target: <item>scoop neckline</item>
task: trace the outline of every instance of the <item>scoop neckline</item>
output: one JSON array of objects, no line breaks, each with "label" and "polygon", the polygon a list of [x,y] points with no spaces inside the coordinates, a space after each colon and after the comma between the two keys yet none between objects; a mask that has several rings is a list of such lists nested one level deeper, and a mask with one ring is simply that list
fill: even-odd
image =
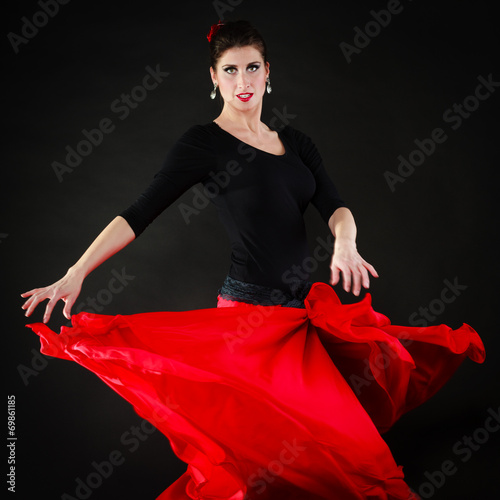
[{"label": "scoop neckline", "polygon": [[271,153],[251,145],[243,141],[224,129],[220,125],[214,121],[210,122],[220,130],[231,137],[239,142],[248,146],[258,151],[271,156],[279,158],[284,157],[288,154],[287,146],[281,135],[279,130],[273,130],[276,131],[281,142],[285,150],[284,154],[279,155]]}]

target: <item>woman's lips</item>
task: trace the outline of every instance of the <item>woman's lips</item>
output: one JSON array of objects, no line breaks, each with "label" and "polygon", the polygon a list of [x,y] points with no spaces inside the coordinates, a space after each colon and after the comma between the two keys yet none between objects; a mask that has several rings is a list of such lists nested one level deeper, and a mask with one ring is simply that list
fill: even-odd
[{"label": "woman's lips", "polygon": [[240,93],[242,94],[238,94],[237,96],[242,102],[246,102],[250,100],[253,95],[253,93]]}]

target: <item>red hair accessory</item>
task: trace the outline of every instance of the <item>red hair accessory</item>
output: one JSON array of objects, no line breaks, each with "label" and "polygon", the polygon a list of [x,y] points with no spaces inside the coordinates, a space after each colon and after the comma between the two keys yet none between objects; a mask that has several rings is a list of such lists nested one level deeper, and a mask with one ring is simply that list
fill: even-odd
[{"label": "red hair accessory", "polygon": [[218,24],[215,24],[211,26],[211,29],[208,35],[207,36],[208,41],[211,42],[212,38],[223,25],[225,23],[221,23],[221,20],[219,20]]}]

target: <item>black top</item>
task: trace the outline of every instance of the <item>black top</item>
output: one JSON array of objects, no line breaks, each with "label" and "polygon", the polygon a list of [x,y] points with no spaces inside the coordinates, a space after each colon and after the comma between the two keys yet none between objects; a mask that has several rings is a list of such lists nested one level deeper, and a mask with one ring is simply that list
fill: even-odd
[{"label": "black top", "polygon": [[196,125],[188,129],[172,147],[161,169],[155,176],[151,184],[135,202],[120,214],[129,224],[137,237],[163,211],[191,187],[201,181],[204,189],[193,190],[193,196],[184,204],[178,205],[187,223],[210,201],[216,206],[219,218],[228,233],[232,248],[231,261],[228,275],[237,280],[288,290],[290,282],[298,275],[293,271],[296,266],[300,267],[300,279],[304,279],[304,264],[309,254],[303,215],[310,201],[314,205],[326,223],[336,209],[346,205],[339,197],[336,187],[326,172],[320,155],[309,137],[288,125],[278,132],[285,149],[284,155],[274,155],[244,143],[214,122],[203,125]]}]

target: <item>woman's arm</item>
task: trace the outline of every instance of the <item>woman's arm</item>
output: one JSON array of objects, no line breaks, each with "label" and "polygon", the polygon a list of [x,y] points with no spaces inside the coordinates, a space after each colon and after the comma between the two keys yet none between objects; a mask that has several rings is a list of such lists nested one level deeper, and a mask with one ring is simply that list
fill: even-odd
[{"label": "woman's arm", "polygon": [[79,295],[83,281],[90,272],[141,234],[150,223],[186,191],[190,187],[210,176],[217,167],[217,154],[212,143],[212,136],[208,129],[202,125],[195,125],[188,129],[176,142],[170,150],[162,168],[157,172],[149,186],[136,201],[119,215],[104,229],[78,261],[70,268],[62,279],[51,285],[44,288],[34,289],[20,295],[29,298],[22,306],[28,317],[41,301],[48,299],[43,321],[47,322],[55,305],[61,298],[65,303],[63,313],[66,318],[70,318],[71,308]]},{"label": "woman's arm", "polygon": [[330,265],[331,274],[330,277],[330,284],[334,285],[338,283],[340,278],[340,273],[342,273],[343,279],[343,287],[346,292],[352,291],[355,296],[359,295],[361,288],[361,284],[365,288],[369,288],[369,273],[378,278],[378,274],[372,265],[366,262],[358,253],[356,247],[356,225],[351,211],[345,207],[339,207],[333,214],[328,221],[328,225],[335,239],[334,250]]},{"label": "woman's arm", "polygon": [[21,307],[26,310],[25,316],[30,316],[39,303],[49,298],[43,318],[44,324],[49,320],[54,306],[61,298],[65,303],[63,314],[68,320],[71,315],[71,309],[80,292],[83,281],[89,273],[136,238],[135,233],[123,217],[118,216],[102,231],[77,262],[69,268],[65,276],[51,285],[43,288],[37,288],[21,294],[22,297],[30,297]]}]

